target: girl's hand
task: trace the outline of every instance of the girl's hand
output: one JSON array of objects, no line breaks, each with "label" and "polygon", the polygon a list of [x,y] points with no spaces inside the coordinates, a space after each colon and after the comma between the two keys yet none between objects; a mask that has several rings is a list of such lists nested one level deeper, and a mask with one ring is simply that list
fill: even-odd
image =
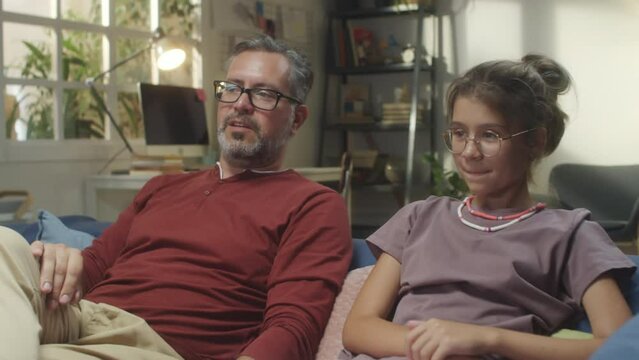
[{"label": "girl's hand", "polygon": [[407,357],[411,360],[440,360],[449,359],[453,356],[456,358],[472,358],[489,352],[490,345],[494,342],[497,335],[496,329],[488,327],[467,324],[437,319],[431,319],[425,322],[419,321],[409,321],[407,324],[410,330],[407,336]]}]

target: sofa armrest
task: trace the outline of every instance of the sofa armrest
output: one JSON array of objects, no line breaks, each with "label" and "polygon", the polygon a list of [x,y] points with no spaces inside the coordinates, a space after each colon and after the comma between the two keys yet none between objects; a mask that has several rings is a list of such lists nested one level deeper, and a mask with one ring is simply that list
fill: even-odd
[{"label": "sofa armrest", "polygon": [[591,360],[625,359],[635,359],[639,358],[639,342],[636,341],[639,337],[639,314],[628,321],[618,330],[610,336],[598,350],[592,355]]},{"label": "sofa armrest", "polygon": [[[636,271],[631,278],[625,280],[619,283],[620,288],[631,310],[632,314],[639,314],[639,271]],[[576,324],[572,329],[586,332],[593,332],[587,316],[583,319]],[[639,267],[639,255],[628,255],[631,260]]]}]

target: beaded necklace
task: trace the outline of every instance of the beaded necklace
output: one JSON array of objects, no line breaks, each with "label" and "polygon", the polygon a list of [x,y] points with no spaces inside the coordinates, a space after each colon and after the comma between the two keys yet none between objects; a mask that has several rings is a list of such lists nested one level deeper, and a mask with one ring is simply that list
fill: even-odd
[{"label": "beaded necklace", "polygon": [[[465,198],[459,206],[457,210],[458,217],[463,224],[477,230],[485,232],[496,232],[530,217],[546,207],[545,203],[539,203],[525,210],[518,213],[504,216],[496,216],[484,213],[478,210],[472,209],[471,204],[475,196],[470,196]],[[494,227],[486,226],[481,226],[471,222],[463,218],[462,212],[463,206],[466,206],[471,215],[483,218],[489,220],[512,220],[508,222]]]}]

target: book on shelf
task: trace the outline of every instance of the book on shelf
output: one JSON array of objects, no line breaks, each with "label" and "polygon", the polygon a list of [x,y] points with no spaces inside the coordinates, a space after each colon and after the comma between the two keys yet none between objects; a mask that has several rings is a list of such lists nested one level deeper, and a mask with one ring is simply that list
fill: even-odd
[{"label": "book on shelf", "polygon": [[166,174],[175,174],[184,172],[184,169],[181,167],[132,167],[128,170],[130,175],[150,175],[152,176]]},{"label": "book on shelf", "polygon": [[[383,113],[381,117],[383,119],[390,119],[409,118],[411,115],[410,111],[405,113]],[[419,120],[423,119],[423,115],[421,112],[416,114],[416,118]]]},{"label": "book on shelf", "polygon": [[[388,110],[382,112],[382,116],[385,117],[399,117],[404,116],[408,117],[413,113],[409,110]],[[416,113],[417,117],[422,117],[425,111],[419,110]]]},{"label": "book on shelf", "polygon": [[[382,110],[385,111],[390,110],[388,111],[405,110],[411,111],[411,106],[412,104],[408,102],[396,102],[388,103],[390,102],[386,102],[382,104]],[[424,107],[423,104],[419,103],[418,102],[417,107],[418,111],[423,111]]]},{"label": "book on shelf", "polygon": [[[384,125],[388,125],[401,124],[406,125],[410,123],[410,118],[408,117],[402,117],[400,118],[383,118],[380,122],[380,124]],[[417,119],[417,123],[421,123],[422,119],[418,117]]]},{"label": "book on shelf", "polygon": [[374,123],[374,119],[373,116],[367,115],[351,114],[353,115],[345,115],[341,116],[337,122],[337,124],[367,124]]},{"label": "book on shelf", "polygon": [[[411,113],[411,111],[409,110],[384,110],[382,113],[383,116],[409,116]],[[418,110],[418,114],[419,116],[422,111],[420,110]]]},{"label": "book on shelf", "polygon": [[129,169],[128,174],[128,175],[133,176],[154,176],[161,175],[165,174],[165,173],[159,170],[145,169]]},{"label": "book on shelf", "polygon": [[347,65],[347,57],[346,42],[343,29],[340,27],[338,30],[338,61],[339,66],[344,67],[348,66]]},{"label": "book on shelf", "polygon": [[348,66],[357,66],[359,65],[358,61],[358,57],[357,48],[354,37],[354,33],[353,28],[350,22],[346,22],[346,26],[345,30],[347,34],[347,45],[348,50],[349,58]]},{"label": "book on shelf", "polygon": [[179,157],[140,157],[136,156],[132,158],[131,163],[132,166],[139,166],[143,167],[156,166],[183,166],[183,159]]},{"label": "book on shelf", "polygon": [[[382,115],[381,124],[407,124],[410,122],[411,110],[411,103],[407,102],[395,102],[391,103],[382,103]],[[424,105],[420,103],[421,104],[417,104],[417,112],[416,116],[418,122],[422,122],[423,118],[424,109]]]},{"label": "book on shelf", "polygon": [[333,37],[333,47],[332,49],[334,57],[334,63],[336,67],[346,67],[348,64],[348,58],[347,41],[345,38],[345,29],[339,21],[333,21],[332,25]]},{"label": "book on shelf", "polygon": [[184,166],[183,159],[180,157],[162,157],[140,156],[135,156],[131,161],[129,172],[132,175],[156,175],[172,173],[178,173],[183,172]]}]

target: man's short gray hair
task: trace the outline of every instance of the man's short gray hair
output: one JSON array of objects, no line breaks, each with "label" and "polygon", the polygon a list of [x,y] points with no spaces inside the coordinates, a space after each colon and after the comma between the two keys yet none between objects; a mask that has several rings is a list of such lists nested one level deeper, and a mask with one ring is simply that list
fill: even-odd
[{"label": "man's short gray hair", "polygon": [[307,56],[283,42],[264,35],[261,35],[241,42],[234,46],[231,56],[227,62],[227,67],[234,58],[241,53],[248,51],[261,51],[280,54],[284,56],[289,62],[291,68],[289,78],[289,85],[292,96],[305,102],[306,97],[312,86],[313,80],[313,73]]}]

